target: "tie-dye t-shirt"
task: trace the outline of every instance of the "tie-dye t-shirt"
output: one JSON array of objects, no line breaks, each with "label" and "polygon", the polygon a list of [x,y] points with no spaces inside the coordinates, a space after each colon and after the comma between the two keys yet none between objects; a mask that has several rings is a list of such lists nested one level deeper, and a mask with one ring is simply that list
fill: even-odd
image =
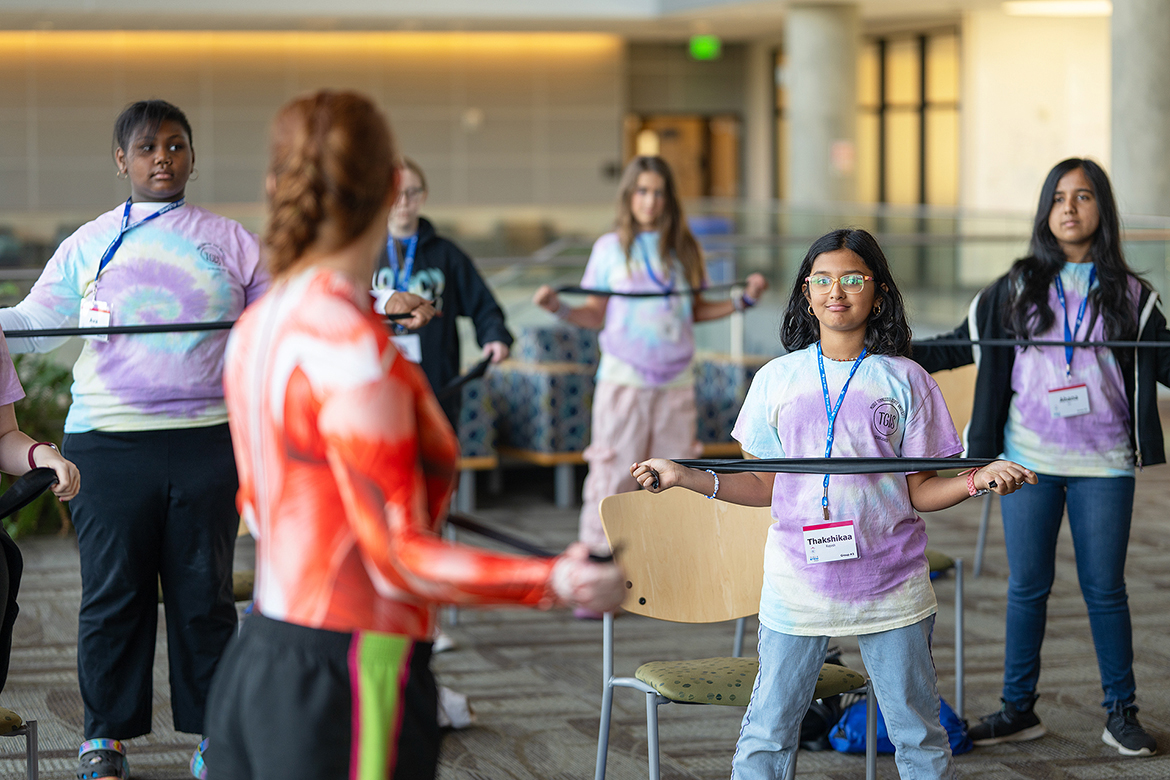
[{"label": "tie-dye t-shirt", "polygon": [[[923,521],[912,507],[904,474],[832,475],[829,487],[831,521],[853,521],[857,541],[858,559],[807,564],[802,527],[822,523],[823,475],[776,474],[773,488],[772,513],[776,521],[769,532],[765,556],[765,579],[759,617],[762,624],[775,631],[797,635],[851,635],[877,632],[910,625],[936,612],[925,553],[927,538]],[[832,457],[951,457],[963,448],[936,382],[908,358],[870,355],[862,361],[849,385],[835,423]],[[771,361],[755,375],[732,434],[747,453],[760,458],[819,458],[825,455],[827,417],[815,345]],[[823,361],[832,406],[836,404],[853,362]]]},{"label": "tie-dye t-shirt", "polygon": [[[1129,436],[1130,413],[1122,373],[1110,348],[1074,348],[1070,376],[1066,374],[1064,347],[1017,348],[1012,374],[1012,396],[1005,433],[1004,457],[1043,474],[1079,477],[1116,477],[1133,475],[1134,455]],[[1068,308],[1069,329],[1075,326],[1078,309],[1087,294],[1091,263],[1066,263],[1060,275]],[[1073,417],[1053,418],[1049,406],[1048,391],[1083,384],[1087,387],[1090,413]],[[1049,304],[1057,317],[1052,328],[1033,337],[1039,340],[1063,340],[1065,336],[1061,308],[1054,283],[1049,290]],[[1090,304],[1075,340],[1105,340],[1104,319],[1095,318]],[[1129,287],[1136,324],[1140,284],[1131,277]]]},{"label": "tie-dye t-shirt", "polygon": [[680,263],[674,260],[666,270],[659,254],[659,235],[655,232],[643,232],[636,237],[628,260],[616,233],[605,234],[595,243],[581,283],[582,287],[623,292],[660,292],[673,281],[673,289],[684,293],[669,296],[641,298],[614,296],[608,297],[605,324],[599,338],[602,354],[597,375],[597,380],[632,386],[685,386],[693,383],[690,367],[694,352],[692,297]]},{"label": "tie-dye t-shirt", "polygon": [[438,530],[450,498],[458,457],[458,442],[421,369],[399,355],[367,294],[339,272],[312,268],[280,284],[239,319],[227,348],[225,384],[240,485],[238,503],[241,515],[257,540],[255,597],[258,609],[269,617],[306,626],[338,631],[370,630],[430,639],[435,627],[435,602],[549,605],[555,600],[549,579],[556,559],[504,555],[443,541]]},{"label": "tie-dye t-shirt", "polygon": [[[109,305],[111,326],[233,320],[266,289],[267,276],[260,265],[258,238],[236,222],[187,203],[127,232],[122,244],[97,281],[95,299]],[[226,422],[222,380],[223,352],[229,334],[226,330],[179,333],[111,335],[107,342],[87,338],[73,371],[72,402],[65,425],[65,432],[150,430],[209,426]],[[26,299],[12,309],[0,310],[0,325],[5,331],[33,326],[43,328],[76,327],[82,300],[92,288],[102,255],[119,233],[125,207],[121,205],[85,225],[61,243]],[[48,351],[62,342],[58,339],[12,339],[12,351]],[[166,206],[162,203],[134,203],[129,217],[132,224]]]}]

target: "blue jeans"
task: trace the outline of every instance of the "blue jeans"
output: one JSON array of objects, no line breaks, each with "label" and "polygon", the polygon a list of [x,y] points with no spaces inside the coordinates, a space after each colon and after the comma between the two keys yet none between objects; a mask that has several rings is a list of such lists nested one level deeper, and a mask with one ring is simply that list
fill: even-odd
[{"label": "blue jeans", "polygon": [[[933,615],[908,627],[857,636],[865,666],[873,683],[891,741],[896,747],[895,761],[902,780],[951,780],[955,773],[948,737],[940,722],[940,701],[930,644],[934,620]],[[801,721],[809,706],[830,639],[826,636],[797,636],[775,632],[761,625],[759,631],[760,666],[733,759],[732,780],[771,780],[784,777],[798,743]]]},{"label": "blue jeans", "polygon": [[1124,575],[1133,504],[1135,481],[1132,477],[1100,478],[1039,475],[1039,483],[1001,498],[1009,572],[1003,699],[1016,705],[1032,702],[1040,673],[1040,653],[1045,630],[1047,600],[1054,580],[1057,538],[1066,503],[1074,546],[1079,584],[1086,604],[1105,698],[1102,705],[1109,709],[1131,705],[1135,697],[1132,632]]}]

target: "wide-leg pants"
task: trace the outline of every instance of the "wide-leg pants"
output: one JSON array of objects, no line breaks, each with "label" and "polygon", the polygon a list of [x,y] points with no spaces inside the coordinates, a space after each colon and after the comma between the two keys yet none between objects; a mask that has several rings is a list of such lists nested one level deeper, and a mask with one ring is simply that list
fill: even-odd
[{"label": "wide-leg pants", "polygon": [[89,432],[64,436],[63,454],[77,465],[82,477],[81,491],[70,505],[80,551],[82,596],[79,618],[78,673],[85,714],[84,737],[126,739],[151,732],[153,677],[160,581],[165,609],[173,721],[176,731],[203,734],[206,698],[217,663],[237,624],[230,579],[238,519],[234,504],[238,483],[227,424],[208,427],[130,432]]}]

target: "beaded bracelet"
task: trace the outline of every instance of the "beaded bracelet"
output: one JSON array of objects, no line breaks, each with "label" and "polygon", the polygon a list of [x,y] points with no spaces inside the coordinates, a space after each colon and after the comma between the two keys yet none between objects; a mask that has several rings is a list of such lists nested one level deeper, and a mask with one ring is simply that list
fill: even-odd
[{"label": "beaded bracelet", "polygon": [[709,469],[704,470],[714,477],[714,488],[711,494],[706,496],[709,499],[716,499],[720,486],[720,482],[718,474]]}]

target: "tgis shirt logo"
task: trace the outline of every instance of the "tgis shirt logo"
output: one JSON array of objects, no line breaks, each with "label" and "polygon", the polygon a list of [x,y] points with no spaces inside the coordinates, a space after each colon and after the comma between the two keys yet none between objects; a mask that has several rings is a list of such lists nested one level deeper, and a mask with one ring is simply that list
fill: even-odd
[{"label": "tgis shirt logo", "polygon": [[209,263],[222,269],[226,267],[225,256],[225,251],[217,245],[208,241],[199,245],[198,250],[202,258]]},{"label": "tgis shirt logo", "polygon": [[870,405],[871,417],[871,427],[876,439],[887,442],[901,430],[905,416],[905,411],[902,405],[898,400],[891,397],[885,397],[875,401]]}]

